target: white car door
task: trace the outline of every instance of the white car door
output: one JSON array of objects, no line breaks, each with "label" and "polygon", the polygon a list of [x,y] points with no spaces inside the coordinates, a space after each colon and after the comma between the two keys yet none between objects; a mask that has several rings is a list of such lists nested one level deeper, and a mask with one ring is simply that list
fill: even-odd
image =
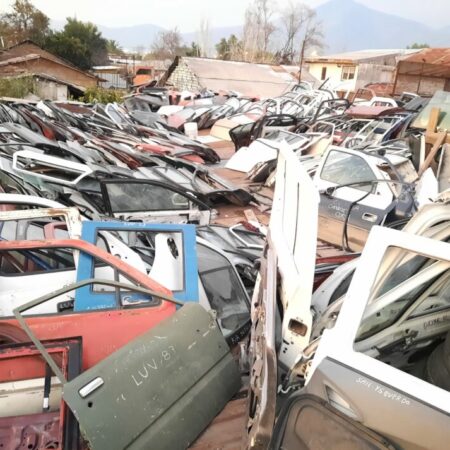
[{"label": "white car door", "polygon": [[[442,279],[448,281],[450,262],[450,245],[444,242],[386,228],[374,227],[366,245],[334,328],[324,332],[307,377],[306,391],[326,400],[337,409],[405,449],[441,449],[447,447],[450,437],[450,392],[429,376],[431,356],[439,346],[450,328],[450,304],[447,290],[448,282],[442,284],[440,302],[429,302],[428,290]],[[387,264],[393,260],[388,255],[400,251],[405,264],[397,266],[399,270],[383,280]],[[404,270],[416,261],[423,263],[412,277],[404,279]],[[409,329],[404,327],[404,313],[410,308],[412,313],[407,318],[410,324]],[[369,348],[366,344],[375,338],[378,343]],[[406,361],[400,357],[410,355]],[[429,304],[423,309],[424,301]],[[395,275],[402,277],[399,281]]]},{"label": "white car door", "polygon": [[281,277],[281,299],[284,309],[282,332],[283,343],[279,355],[279,360],[288,367],[292,366],[298,354],[309,342],[312,323],[312,317],[310,307],[314,274],[317,240],[317,222],[319,195],[311,179],[302,166],[294,152],[283,145],[280,149],[277,165],[276,185],[269,228],[269,234],[275,250]]},{"label": "white car door", "polygon": [[377,167],[378,159],[362,152],[336,147],[330,147],[323,157],[320,166],[315,175],[314,180],[316,186],[320,193],[319,224],[319,237],[328,242],[338,245],[342,244],[345,232],[353,250],[357,251],[362,248],[372,225],[382,225],[388,212],[393,208],[394,195],[388,183],[375,181],[389,178]]}]

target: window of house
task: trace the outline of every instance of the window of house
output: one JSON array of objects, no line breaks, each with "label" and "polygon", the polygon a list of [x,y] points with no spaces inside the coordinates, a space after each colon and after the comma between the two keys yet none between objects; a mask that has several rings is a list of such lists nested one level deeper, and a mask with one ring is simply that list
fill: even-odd
[{"label": "window of house", "polygon": [[342,69],[342,73],[341,80],[353,80],[355,77],[355,67],[353,66],[344,66]]},{"label": "window of house", "polygon": [[326,67],[322,67],[321,76],[321,80],[325,80],[326,79],[327,69]]}]

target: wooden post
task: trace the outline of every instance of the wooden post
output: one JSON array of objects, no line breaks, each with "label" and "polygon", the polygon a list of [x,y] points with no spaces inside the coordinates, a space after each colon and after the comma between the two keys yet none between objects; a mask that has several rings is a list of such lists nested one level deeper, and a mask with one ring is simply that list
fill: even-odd
[{"label": "wooden post", "polygon": [[426,134],[430,134],[435,132],[438,124],[440,112],[440,108],[433,107],[431,110],[428,123],[427,125]]},{"label": "wooden post", "polygon": [[446,139],[447,133],[446,131],[438,133],[439,134],[432,148],[428,154],[425,160],[419,169],[419,170],[418,174],[420,178],[425,171],[431,164],[437,152]]}]

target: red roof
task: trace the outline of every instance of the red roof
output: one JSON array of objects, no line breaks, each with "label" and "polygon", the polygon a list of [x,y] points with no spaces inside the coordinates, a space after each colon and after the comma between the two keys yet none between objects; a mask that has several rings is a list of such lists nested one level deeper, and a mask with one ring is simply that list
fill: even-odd
[{"label": "red roof", "polygon": [[401,59],[405,62],[421,63],[450,66],[450,48],[427,48]]},{"label": "red roof", "polygon": [[407,75],[426,77],[443,78],[450,78],[450,48],[428,48],[420,51],[399,61],[398,66],[398,74]]}]

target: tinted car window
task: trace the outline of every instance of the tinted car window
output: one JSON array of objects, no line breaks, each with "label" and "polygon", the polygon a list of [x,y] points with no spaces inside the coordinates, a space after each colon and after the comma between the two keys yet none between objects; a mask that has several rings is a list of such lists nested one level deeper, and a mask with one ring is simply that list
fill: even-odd
[{"label": "tinted car window", "polygon": [[185,197],[167,188],[155,185],[140,183],[109,183],[106,185],[112,212],[154,211],[165,210],[185,210],[189,209],[189,200]]}]

